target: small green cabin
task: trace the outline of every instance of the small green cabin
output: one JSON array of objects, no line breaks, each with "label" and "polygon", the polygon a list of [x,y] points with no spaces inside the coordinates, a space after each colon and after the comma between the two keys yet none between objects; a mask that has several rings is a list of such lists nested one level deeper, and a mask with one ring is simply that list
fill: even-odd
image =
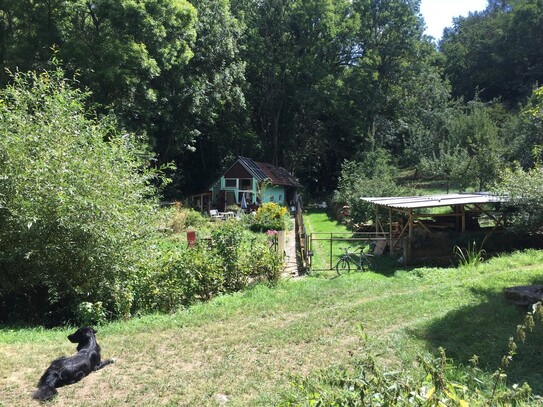
[{"label": "small green cabin", "polygon": [[211,195],[211,207],[224,211],[228,206],[237,205],[244,209],[256,208],[263,203],[270,202],[275,202],[281,205],[288,205],[297,199],[298,191],[301,187],[300,183],[284,168],[265,163],[255,161],[250,158],[240,156],[210,189]]}]

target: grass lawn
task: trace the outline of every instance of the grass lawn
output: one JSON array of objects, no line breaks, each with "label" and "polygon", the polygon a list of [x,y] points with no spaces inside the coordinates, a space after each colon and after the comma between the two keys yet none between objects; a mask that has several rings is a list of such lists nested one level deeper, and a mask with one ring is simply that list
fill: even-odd
[{"label": "grass lawn", "polygon": [[[502,290],[507,286],[543,283],[543,252],[530,251],[492,259],[477,268],[397,270],[393,273],[353,273],[339,277],[330,272],[284,281],[274,288],[259,286],[245,292],[221,297],[170,315],[151,315],[98,327],[98,338],[104,358],[114,357],[118,362],[92,374],[79,383],[59,389],[59,397],[48,406],[219,406],[227,397],[229,406],[274,406],[289,388],[293,375],[303,375],[338,364],[348,364],[359,349],[359,324],[363,324],[369,337],[369,348],[376,356],[378,362],[389,368],[411,368],[417,354],[435,354],[438,347],[443,346],[456,365],[465,365],[473,354],[479,355],[481,369],[491,375],[506,352],[508,337],[513,336],[525,313],[503,299]],[[72,354],[76,347],[66,339],[71,329],[46,330],[39,328],[20,328],[0,327],[0,406],[30,406],[33,387],[51,360],[63,354]],[[543,329],[538,322],[535,330],[519,348],[508,372],[511,383],[527,381],[537,393],[543,393]]]}]

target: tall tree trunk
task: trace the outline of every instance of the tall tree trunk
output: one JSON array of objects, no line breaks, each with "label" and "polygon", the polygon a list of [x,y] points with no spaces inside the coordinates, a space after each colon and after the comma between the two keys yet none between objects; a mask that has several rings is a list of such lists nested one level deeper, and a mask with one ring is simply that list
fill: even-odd
[{"label": "tall tree trunk", "polygon": [[282,98],[274,115],[274,119],[272,133],[272,144],[273,148],[271,164],[278,166],[279,164],[279,140],[280,136],[279,131],[279,126],[283,103]]}]

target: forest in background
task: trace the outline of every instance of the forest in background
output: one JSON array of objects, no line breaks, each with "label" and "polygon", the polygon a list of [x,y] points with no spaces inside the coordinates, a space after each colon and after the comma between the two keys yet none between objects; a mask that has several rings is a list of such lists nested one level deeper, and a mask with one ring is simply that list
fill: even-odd
[{"label": "forest in background", "polygon": [[489,189],[504,170],[515,161],[526,171],[539,163],[543,141],[543,93],[536,88],[543,82],[543,4],[542,0],[489,0],[486,10],[455,19],[439,42],[424,35],[424,21],[419,11],[420,0],[139,0],[13,0],[0,2],[0,56],[4,69],[0,74],[0,87],[11,82],[11,72],[50,69],[53,55],[61,60],[68,77],[75,77],[81,89],[90,92],[87,102],[100,117],[114,116],[124,129],[142,136],[156,155],[157,165],[172,162],[177,168],[169,173],[173,180],[164,191],[165,197],[177,199],[206,189],[239,154],[285,167],[299,178],[308,193],[331,193],[361,172],[374,172],[371,162],[385,162],[396,168],[416,168],[416,174],[438,176],[462,188]]}]

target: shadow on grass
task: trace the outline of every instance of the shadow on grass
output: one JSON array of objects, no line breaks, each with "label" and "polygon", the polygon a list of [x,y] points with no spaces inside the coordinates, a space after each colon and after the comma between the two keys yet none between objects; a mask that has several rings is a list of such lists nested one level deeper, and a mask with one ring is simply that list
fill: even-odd
[{"label": "shadow on grass", "polygon": [[[534,332],[528,333],[524,344],[516,339],[517,326],[523,324],[528,309],[521,309],[505,299],[501,293],[472,289],[473,293],[480,297],[481,301],[478,305],[466,306],[447,314],[442,318],[421,329],[411,330],[411,334],[425,341],[430,352],[436,354],[439,347],[445,348],[448,357],[454,360],[455,364],[467,365],[470,358],[474,355],[479,356],[479,368],[492,374],[499,367],[502,357],[507,354],[509,337],[514,337],[518,346],[517,353],[506,371],[509,385],[527,382],[536,394],[543,394],[543,351],[543,322],[536,320]],[[531,284],[541,284],[540,280]]]}]

